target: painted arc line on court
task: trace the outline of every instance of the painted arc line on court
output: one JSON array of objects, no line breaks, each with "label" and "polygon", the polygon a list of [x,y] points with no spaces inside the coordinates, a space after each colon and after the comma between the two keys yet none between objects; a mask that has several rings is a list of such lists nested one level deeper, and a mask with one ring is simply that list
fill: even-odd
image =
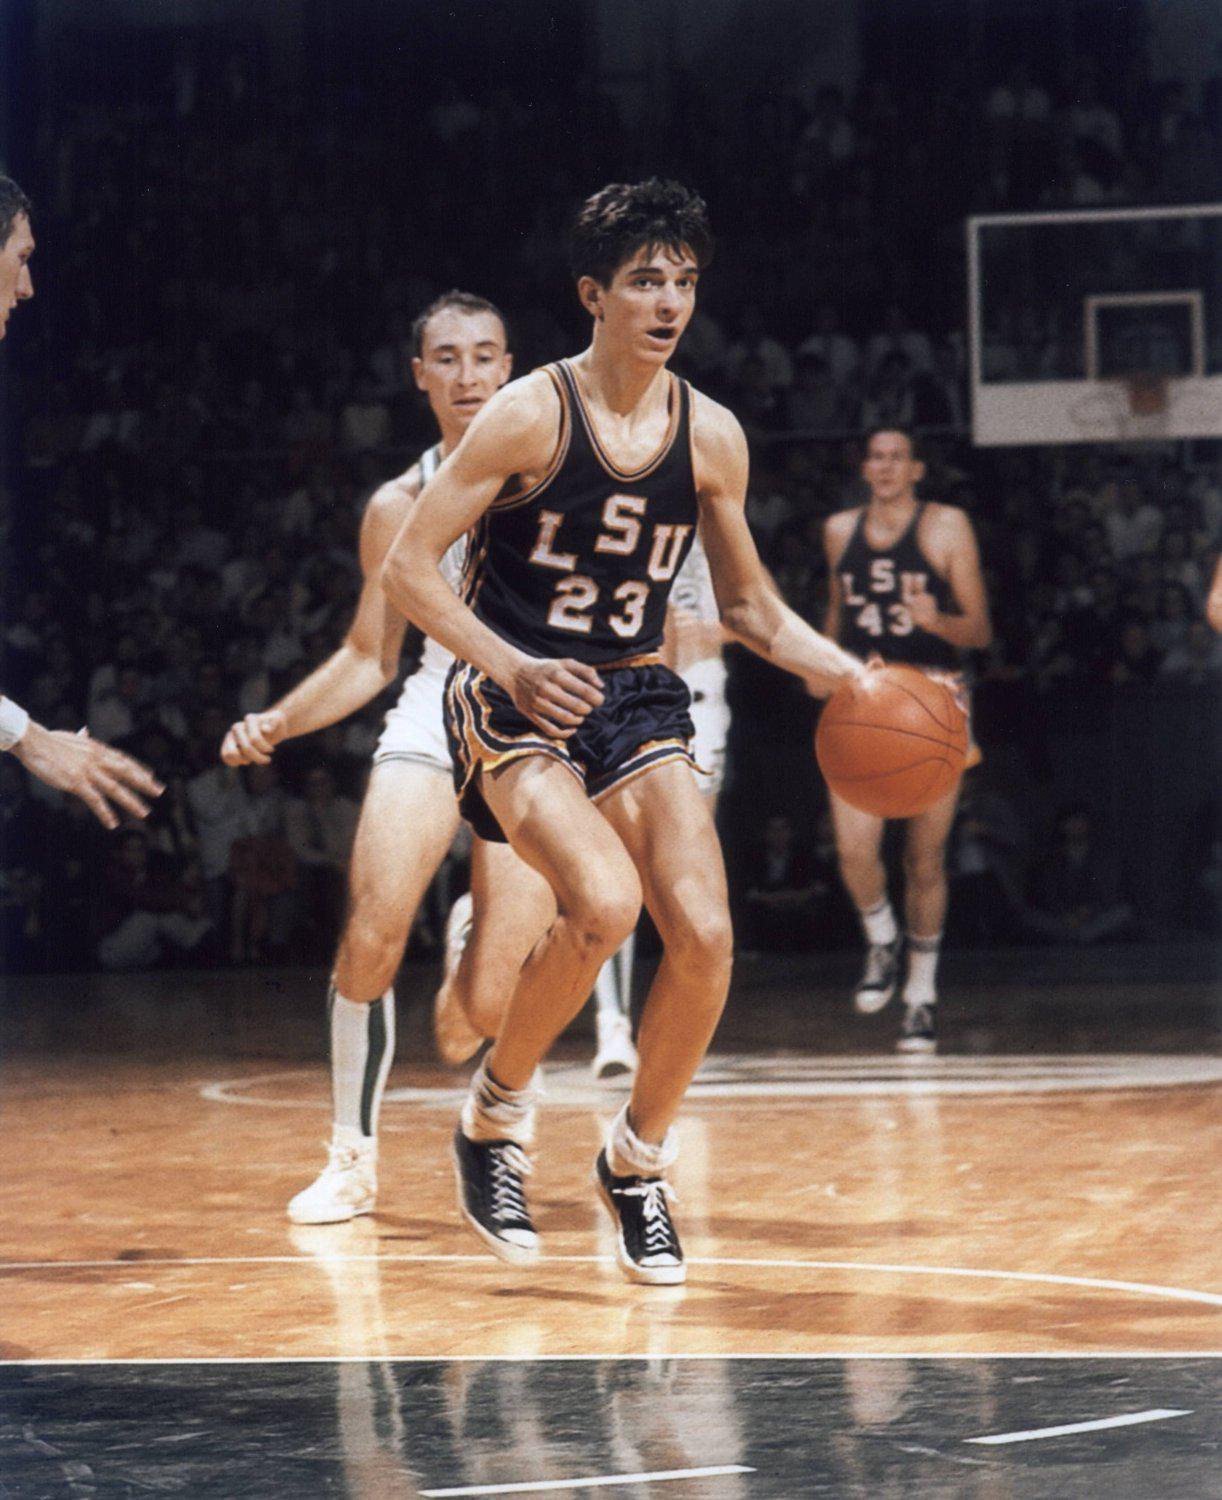
[{"label": "painted arc line on court", "polygon": [[[816,1260],[688,1256],[687,1265],[698,1266],[773,1269],[805,1271],[818,1270],[1002,1280],[1076,1287],[1091,1290],[1115,1291],[1222,1307],[1222,1293],[1115,1279],[978,1268]],[[426,1252],[417,1254],[301,1255],[166,1257],[119,1261],[111,1259],[0,1262],[0,1273],[40,1270],[115,1269],[133,1272],[142,1268],[238,1265],[314,1265],[380,1262],[390,1264],[482,1265],[490,1269],[496,1264],[486,1253],[451,1254]],[[614,1257],[585,1255],[546,1255],[539,1265],[615,1265]]]},{"label": "painted arc line on court", "polygon": [[643,1483],[654,1483],[685,1479],[716,1477],[757,1472],[751,1467],[740,1465],[723,1465],[688,1469],[599,1476],[567,1480],[552,1480],[425,1490],[419,1491],[424,1500],[440,1500],[444,1497],[463,1497],[516,1494],[530,1494]]},{"label": "painted arc line on court", "polygon": [[1190,1415],[1192,1411],[1176,1409],[1150,1409],[1145,1411],[1112,1417],[1037,1429],[965,1439],[965,1442],[981,1445],[999,1445],[1030,1441],[1134,1425]]},{"label": "painted arc line on court", "polygon": [[[1050,1093],[1156,1089],[1213,1085],[1222,1082],[1222,1058],[1175,1054],[1148,1056],[1139,1054],[1015,1055],[929,1058],[898,1060],[890,1054],[831,1059],[789,1055],[725,1054],[710,1058],[695,1078],[688,1098],[692,1104],[722,1101],[948,1096],[1036,1097]],[[277,1109],[316,1108],[316,1100],[260,1096],[257,1091],[267,1085],[315,1078],[315,1069],[293,1069],[193,1085],[208,1102]],[[545,1069],[552,1104],[561,1107],[600,1108],[619,1098],[624,1090],[589,1082],[583,1068],[561,1063]],[[466,1094],[448,1083],[438,1086],[402,1085],[388,1089],[385,1102],[441,1109],[457,1108]]]}]

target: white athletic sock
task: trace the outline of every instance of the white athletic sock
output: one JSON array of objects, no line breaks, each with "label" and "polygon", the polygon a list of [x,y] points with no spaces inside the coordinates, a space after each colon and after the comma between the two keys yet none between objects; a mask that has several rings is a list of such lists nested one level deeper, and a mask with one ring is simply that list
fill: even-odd
[{"label": "white athletic sock", "polygon": [[594,993],[599,1024],[604,1025],[620,1019],[627,1020],[630,1015],[635,939],[634,934],[629,936],[619,950],[602,966],[595,980]]},{"label": "white athletic sock", "polygon": [[535,1107],[539,1092],[535,1076],[524,1090],[510,1090],[489,1073],[485,1058],[472,1077],[468,1094],[461,1111],[461,1128],[465,1136],[471,1141],[511,1140],[524,1147],[529,1146],[534,1137]]},{"label": "white athletic sock", "polygon": [[894,943],[900,934],[892,907],[888,898],[884,897],[878,904],[868,910],[858,912],[868,942],[872,945],[889,945]]},{"label": "white athletic sock", "polygon": [[908,1007],[936,1004],[935,976],[940,953],[941,933],[928,937],[922,937],[909,933],[907,939],[908,968],[902,998]]},{"label": "white athletic sock", "polygon": [[334,1121],[337,1126],[356,1131],[364,1138],[376,1137],[381,1102],[394,1053],[395,1037],[395,1005],[393,988],[387,990],[380,999],[369,1003],[353,1002],[342,996],[332,983],[329,994],[329,1020]]},{"label": "white athletic sock", "polygon": [[655,1144],[642,1141],[631,1127],[628,1115],[628,1105],[625,1105],[612,1121],[608,1131],[606,1144],[609,1164],[613,1174],[618,1176],[631,1175],[645,1177],[660,1177],[676,1160],[679,1148],[677,1134],[673,1126],[668,1129],[662,1143]]},{"label": "white athletic sock", "polygon": [[635,930],[626,939],[613,958],[616,968],[620,1007],[623,1016],[629,1019],[631,1011],[636,940]]}]

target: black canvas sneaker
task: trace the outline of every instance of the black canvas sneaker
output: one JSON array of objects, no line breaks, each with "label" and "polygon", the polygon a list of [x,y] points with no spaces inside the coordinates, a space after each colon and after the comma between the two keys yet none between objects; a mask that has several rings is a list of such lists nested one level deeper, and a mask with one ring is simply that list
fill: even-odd
[{"label": "black canvas sneaker", "polygon": [[937,1044],[934,1006],[925,1004],[906,1007],[900,1036],[895,1045],[900,1052],[930,1054],[936,1052]]},{"label": "black canvas sneaker", "polygon": [[479,1142],[469,1140],[458,1127],[452,1142],[460,1209],[469,1224],[499,1259],[517,1265],[535,1264],[541,1253],[525,1197],[523,1179],[533,1169],[524,1148],[510,1140]]},{"label": "black canvas sneaker", "polygon": [[855,1009],[861,1014],[872,1014],[882,1010],[894,995],[899,979],[900,938],[889,944],[869,944],[862,977],[854,993],[853,1002]]},{"label": "black canvas sneaker", "polygon": [[617,1226],[617,1260],[626,1277],[633,1282],[655,1285],[682,1284],[686,1275],[682,1249],[667,1206],[675,1196],[670,1184],[661,1177],[616,1176],[611,1173],[605,1148],[598,1155],[595,1170],[596,1180],[602,1199]]}]

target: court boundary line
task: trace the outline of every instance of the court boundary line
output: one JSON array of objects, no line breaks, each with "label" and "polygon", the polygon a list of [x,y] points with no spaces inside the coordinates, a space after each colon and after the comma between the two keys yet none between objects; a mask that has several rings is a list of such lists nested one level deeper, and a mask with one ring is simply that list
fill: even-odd
[{"label": "court boundary line", "polygon": [[400,1364],[614,1362],[655,1363],[674,1361],[839,1362],[956,1361],[1114,1361],[1222,1360],[1222,1349],[1199,1351],[1120,1351],[1113,1353],[1053,1351],[944,1352],[917,1353],[885,1351],[831,1353],[763,1352],[650,1354],[597,1352],[542,1354],[362,1355],[168,1356],[95,1358],[71,1357],[0,1359],[0,1369],[16,1367],[135,1366],[311,1364]]},{"label": "court boundary line", "polygon": [[[967,1279],[1003,1280],[1033,1284],[1076,1287],[1094,1291],[1115,1291],[1222,1308],[1222,1293],[1110,1278],[1094,1278],[1061,1274],[963,1267],[780,1258],[687,1257],[691,1266],[853,1272],[876,1274],[961,1277]],[[35,1261],[0,1261],[0,1275],[10,1272],[87,1269],[136,1271],[159,1267],[245,1266],[299,1264],[309,1266],[348,1264],[492,1265],[486,1253],[418,1253],[185,1257],[152,1257],[128,1260],[98,1259]],[[615,1265],[614,1257],[603,1255],[557,1255],[544,1257],[539,1265]]]}]

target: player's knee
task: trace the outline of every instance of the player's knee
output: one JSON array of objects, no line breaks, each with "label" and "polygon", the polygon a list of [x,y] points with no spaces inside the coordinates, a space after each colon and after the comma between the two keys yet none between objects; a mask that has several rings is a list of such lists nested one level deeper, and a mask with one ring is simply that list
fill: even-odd
[{"label": "player's knee", "polygon": [[642,897],[639,884],[634,878],[608,888],[586,890],[574,901],[566,914],[570,928],[580,946],[591,952],[597,951],[607,956],[616,951],[634,930],[639,917]]},{"label": "player's knee", "polygon": [[397,968],[406,944],[407,924],[403,914],[372,902],[357,901],[348,915],[341,941],[341,952],[351,966],[363,971],[394,972]]},{"label": "player's knee", "polygon": [[705,905],[694,905],[683,910],[676,919],[666,924],[663,940],[668,953],[688,971],[695,969],[709,974],[729,970],[732,964],[733,952],[733,933],[728,909],[721,903],[710,902]]}]

